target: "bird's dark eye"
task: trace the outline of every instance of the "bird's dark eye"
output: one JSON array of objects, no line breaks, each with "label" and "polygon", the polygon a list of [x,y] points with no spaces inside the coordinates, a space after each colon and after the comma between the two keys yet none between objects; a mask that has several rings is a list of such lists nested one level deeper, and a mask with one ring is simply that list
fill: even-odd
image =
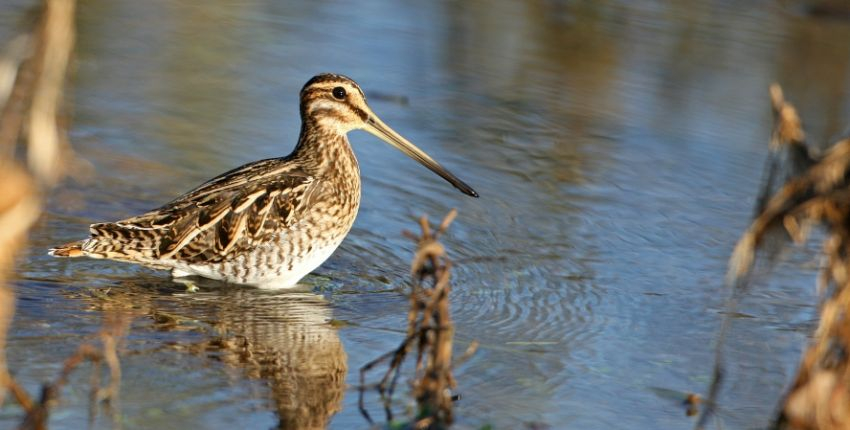
[{"label": "bird's dark eye", "polygon": [[335,87],[332,91],[333,96],[337,99],[342,100],[346,97],[346,90],[342,87]]}]

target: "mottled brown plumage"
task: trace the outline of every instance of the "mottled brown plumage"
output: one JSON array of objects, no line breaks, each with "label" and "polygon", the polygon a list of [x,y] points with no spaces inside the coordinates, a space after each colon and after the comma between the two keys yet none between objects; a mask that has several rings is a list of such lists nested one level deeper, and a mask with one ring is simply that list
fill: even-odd
[{"label": "mottled brown plumage", "polygon": [[51,255],[69,257],[85,256],[137,263],[156,268],[172,269],[175,276],[197,275],[230,282],[270,287],[291,287],[330,256],[351,228],[360,204],[360,181],[358,164],[346,137],[347,131],[362,128],[390,143],[443,177],[468,195],[478,196],[473,190],[379,120],[368,107],[361,89],[350,79],[340,75],[322,74],[311,79],[302,89],[300,100],[302,127],[297,146],[289,156],[250,163],[218,176],[166,205],[141,215],[115,222],[92,224],[90,238],[51,249]]}]

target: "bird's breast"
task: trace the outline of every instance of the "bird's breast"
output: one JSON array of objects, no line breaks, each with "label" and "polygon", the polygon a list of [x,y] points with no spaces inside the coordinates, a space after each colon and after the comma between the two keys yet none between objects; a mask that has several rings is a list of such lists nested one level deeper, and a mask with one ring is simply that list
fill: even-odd
[{"label": "bird's breast", "polygon": [[291,287],[329,258],[342,242],[352,227],[360,206],[360,185],[359,176],[352,179],[342,178],[320,181],[319,188],[289,227],[273,236],[270,241],[260,244],[242,261],[234,261],[235,265],[243,264],[252,269],[244,272],[243,279],[236,279],[237,282],[272,288]]}]

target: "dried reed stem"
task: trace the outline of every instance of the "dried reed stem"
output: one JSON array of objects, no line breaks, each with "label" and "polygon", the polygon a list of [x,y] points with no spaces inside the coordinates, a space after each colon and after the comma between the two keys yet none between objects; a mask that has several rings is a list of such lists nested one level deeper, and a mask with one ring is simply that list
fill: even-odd
[{"label": "dried reed stem", "polygon": [[[792,162],[789,169],[771,169],[767,177],[773,179],[780,172],[787,178],[776,192],[763,191],[758,214],[737,245],[730,261],[729,281],[735,288],[735,294],[748,284],[747,277],[756,259],[756,250],[765,247],[765,239],[773,230],[782,229],[797,242],[805,241],[811,224],[825,225],[827,234],[823,246],[827,261],[821,277],[819,290],[824,296],[820,311],[820,320],[812,341],[804,354],[794,382],[782,401],[772,429],[850,429],[850,311],[850,204],[850,138],[834,144],[819,160],[810,156],[803,140],[805,136],[795,109],[783,99],[781,89],[775,85],[771,91],[776,121],[770,146],[772,154],[783,152]],[[723,370],[719,352],[707,406],[696,427],[702,429],[712,411]],[[725,315],[717,347],[721,349],[729,324]],[[768,181],[765,188],[775,185]],[[729,306],[735,307],[736,299]]]},{"label": "dried reed stem", "polygon": [[[412,387],[418,410],[416,419],[412,424],[412,428],[445,428],[453,422],[452,402],[453,398],[451,391],[457,385],[452,373],[452,350],[453,328],[449,306],[451,262],[446,258],[445,248],[437,241],[457,215],[453,209],[444,219],[434,233],[425,215],[420,220],[421,236],[406,232],[405,235],[417,241],[417,249],[411,265],[412,282],[409,303],[407,335],[397,349],[382,355],[361,368],[359,405],[361,411],[369,422],[373,422],[364,405],[365,390],[372,387],[365,384],[365,374],[379,364],[390,360],[389,365],[380,382],[374,386],[380,394],[384,404],[385,413],[388,421],[393,419],[391,406],[392,396],[400,374],[401,366],[411,349],[416,347],[416,361]],[[467,351],[464,360],[474,353],[477,343],[473,343]]]},{"label": "dried reed stem", "polygon": [[[39,19],[32,33],[15,38],[0,59],[0,170],[0,406],[9,390],[25,411],[25,416],[20,428],[31,429],[45,429],[49,411],[73,370],[83,361],[106,362],[112,374],[107,388],[99,388],[99,375],[96,368],[92,376],[92,411],[101,398],[117,402],[120,368],[117,351],[117,339],[122,336],[129,322],[125,317],[109,316],[100,335],[101,350],[89,344],[81,345],[75,354],[66,359],[61,373],[53,383],[44,385],[39,399],[34,402],[9,374],[5,353],[8,332],[14,311],[14,291],[6,281],[13,268],[14,257],[24,244],[27,232],[40,215],[43,195],[63,174],[62,152],[67,152],[67,137],[63,112],[63,92],[75,38],[74,20],[75,0],[44,0],[40,10]],[[14,157],[21,137],[26,137],[26,168]],[[96,412],[89,412],[92,422]]]}]

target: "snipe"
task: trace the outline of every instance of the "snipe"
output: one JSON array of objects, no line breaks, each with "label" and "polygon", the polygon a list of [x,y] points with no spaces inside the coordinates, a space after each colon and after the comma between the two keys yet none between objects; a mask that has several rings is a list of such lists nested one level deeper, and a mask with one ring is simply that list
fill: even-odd
[{"label": "snipe", "polygon": [[288,156],[249,163],[214,178],[164,206],[141,215],[119,221],[91,225],[89,238],[50,249],[53,256],[104,258],[171,270],[174,277],[196,275],[230,282],[272,288],[291,287],[325,261],[341,243],[353,224],[360,202],[360,177],[358,164],[346,135],[351,130],[364,129],[399,149],[445,179],[468,196],[479,196],[474,190],[381,121],[368,106],[363,92],[353,80],[341,75],[321,74],[309,80],[300,92],[301,133],[295,150]]}]

